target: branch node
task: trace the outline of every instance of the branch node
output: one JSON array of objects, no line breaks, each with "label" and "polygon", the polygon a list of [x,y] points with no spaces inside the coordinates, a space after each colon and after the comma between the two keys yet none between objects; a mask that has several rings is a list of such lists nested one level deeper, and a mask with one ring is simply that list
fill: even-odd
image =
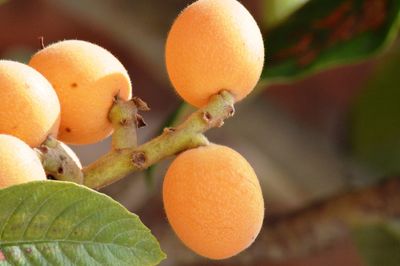
[{"label": "branch node", "polygon": [[144,168],[144,166],[147,160],[145,153],[142,151],[134,151],[132,154],[132,161],[135,166],[140,169]]},{"label": "branch node", "polygon": [[210,113],[207,111],[206,111],[202,113],[202,117],[203,121],[204,121],[208,124],[210,124],[212,119],[212,117],[211,113]]},{"label": "branch node", "polygon": [[123,119],[120,121],[120,125],[122,126],[126,126],[127,125],[129,120],[127,119]]},{"label": "branch node", "polygon": [[[233,107],[235,100],[233,95],[227,91],[221,91],[220,93],[211,97],[207,105],[201,108],[186,118],[187,119],[175,128],[165,128],[162,134],[155,138],[137,147],[134,142],[127,142],[126,139],[132,139],[135,132],[128,132],[115,121],[120,121],[121,117],[120,113],[111,110],[110,117],[113,125],[122,130],[114,130],[113,139],[113,150],[106,154],[101,158],[84,169],[84,184],[89,187],[98,189],[118,180],[133,172],[142,170],[154,164],[167,157],[188,149],[210,144],[208,140],[203,133],[213,127],[222,126],[224,120],[233,114],[234,110]],[[135,97],[126,105],[135,105],[135,111],[148,109],[139,98]],[[135,119],[133,115],[133,121],[139,123]],[[133,129],[133,127],[125,129]],[[133,126],[134,123],[129,124]]]},{"label": "branch node", "polygon": [[166,127],[163,129],[163,133],[170,134],[168,133],[172,133],[176,131],[176,128],[172,127]]},{"label": "branch node", "polygon": [[[137,113],[138,109],[134,101],[129,100],[127,101],[121,98],[120,98],[119,94],[115,94],[113,101],[113,104],[109,112],[108,117],[113,126],[114,130],[112,137],[112,146],[114,150],[118,150],[123,149],[137,147],[137,135],[136,130],[138,127],[138,117]],[[142,126],[144,122],[139,124]]]}]

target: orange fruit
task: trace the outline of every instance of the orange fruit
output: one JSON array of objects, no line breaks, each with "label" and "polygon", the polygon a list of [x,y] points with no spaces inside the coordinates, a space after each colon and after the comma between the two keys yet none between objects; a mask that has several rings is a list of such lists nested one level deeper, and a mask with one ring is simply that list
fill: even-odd
[{"label": "orange fruit", "polygon": [[108,118],[108,113],[112,105],[114,96],[119,95],[122,99],[127,100],[131,98],[131,84],[130,79],[126,70],[119,60],[108,51],[97,45],[89,42],[77,40],[67,40],[55,43],[37,52],[28,63],[34,68],[44,75],[50,82],[56,91],[61,103],[61,122],[59,135],[58,139],[71,144],[85,144],[94,143],[102,140],[112,133],[112,126]]},{"label": "orange fruit", "polygon": [[240,101],[252,91],[259,79],[262,70],[264,59],[264,47],[261,33],[254,19],[244,6],[235,0],[198,0],[182,11],[173,24],[168,36],[166,44],[166,65],[171,82],[180,96],[189,103],[197,107],[205,105],[210,97],[223,89],[228,90],[235,96],[236,101]]},{"label": "orange fruit", "polygon": [[46,175],[39,159],[35,152],[25,143],[21,140],[13,136],[4,134],[0,134],[0,189],[10,186],[32,181],[46,180]]},{"label": "orange fruit", "polygon": [[248,247],[255,239],[261,228],[264,215],[264,203],[260,185],[255,173],[247,161],[237,152],[227,147],[214,144],[189,150],[182,153],[173,161],[166,174],[163,185],[163,200],[167,217],[174,231],[186,246],[202,256],[214,259],[223,259],[235,255]]},{"label": "orange fruit", "polygon": [[32,68],[24,64],[12,61],[4,60],[0,60],[0,82],[1,86],[0,95],[0,133],[12,135],[18,137],[32,147],[39,146],[50,134],[56,136],[58,130],[60,114],[60,106],[58,98],[51,85],[41,74]]}]

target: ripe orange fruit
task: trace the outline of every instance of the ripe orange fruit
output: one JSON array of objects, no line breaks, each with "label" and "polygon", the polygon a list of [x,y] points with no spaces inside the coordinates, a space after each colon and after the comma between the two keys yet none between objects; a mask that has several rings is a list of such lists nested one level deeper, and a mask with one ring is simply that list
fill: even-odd
[{"label": "ripe orange fruit", "polygon": [[171,82],[180,96],[189,103],[197,107],[201,107],[207,103],[210,96],[224,89],[234,94],[236,101],[241,100],[250,93],[258,81],[262,70],[264,59],[264,49],[262,36],[257,24],[249,12],[237,0],[198,0],[182,11],[173,24],[168,36],[166,44],[166,65]]},{"label": "ripe orange fruit", "polygon": [[165,210],[170,224],[183,243],[195,252],[203,256],[214,259],[222,259],[230,257],[247,248],[255,239],[261,228],[264,215],[264,203],[259,182],[251,166],[239,153],[227,147],[213,144],[205,147],[201,147],[183,152],[173,161],[166,174],[163,185],[163,198]]},{"label": "ripe orange fruit", "polygon": [[114,96],[119,94],[120,98],[127,100],[131,98],[131,86],[130,79],[126,70],[119,60],[108,51],[97,45],[88,42],[77,40],[67,40],[52,44],[36,53],[31,59],[29,64],[43,74],[50,82],[56,91],[61,103],[61,122],[59,135],[59,139],[65,142],[73,144],[84,144],[95,143],[109,136],[112,132],[112,126],[108,118],[108,113],[112,105]]},{"label": "ripe orange fruit", "polygon": [[46,176],[41,163],[35,152],[25,143],[21,140],[13,136],[4,134],[0,134],[0,189],[10,186],[32,181],[41,180],[46,180]]},{"label": "ripe orange fruit", "polygon": [[1,86],[0,93],[0,133],[12,135],[18,137],[32,147],[39,146],[46,138],[50,134],[56,136],[58,131],[60,112],[60,106],[58,98],[51,85],[41,74],[32,68],[24,64],[12,61],[4,60],[0,60],[0,82]]}]

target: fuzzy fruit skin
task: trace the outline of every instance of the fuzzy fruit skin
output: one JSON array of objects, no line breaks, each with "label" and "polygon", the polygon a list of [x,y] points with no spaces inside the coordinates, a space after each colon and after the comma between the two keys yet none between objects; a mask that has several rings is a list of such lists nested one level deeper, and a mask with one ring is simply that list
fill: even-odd
[{"label": "fuzzy fruit skin", "polygon": [[254,241],[262,226],[264,214],[264,202],[259,182],[251,166],[239,153],[227,147],[213,144],[183,152],[173,161],[166,174],[163,185],[163,201],[168,220],[175,232],[185,245],[200,255],[213,259],[224,259],[235,255],[245,249]]},{"label": "fuzzy fruit skin", "polygon": [[208,101],[209,97],[224,89],[234,94],[236,101],[240,101],[252,91],[259,79],[264,61],[264,46],[261,33],[254,19],[248,11],[237,0],[198,0],[182,11],[173,24],[168,36],[166,44],[166,64],[168,73],[173,86],[180,96],[189,103],[197,107],[204,106]]},{"label": "fuzzy fruit skin", "polygon": [[48,79],[56,91],[61,103],[61,122],[59,135],[59,139],[67,143],[74,144],[86,144],[95,143],[104,139],[112,133],[112,126],[108,118],[108,113],[112,105],[114,96],[118,94],[122,99],[127,100],[131,98],[131,83],[127,71],[117,58],[108,51],[101,47],[86,41],[74,40],[65,40],[50,45],[36,53],[30,60],[29,65],[36,69]]},{"label": "fuzzy fruit skin", "polygon": [[24,64],[7,60],[0,60],[0,134],[8,134],[18,137],[32,147],[37,147],[50,135],[57,136],[60,117],[60,104],[56,94],[50,83],[38,72],[34,69]]},{"label": "fuzzy fruit skin", "polygon": [[25,143],[21,140],[13,136],[4,134],[0,134],[0,189],[6,188],[6,187],[32,181],[46,180],[46,175],[39,159],[35,152]]}]

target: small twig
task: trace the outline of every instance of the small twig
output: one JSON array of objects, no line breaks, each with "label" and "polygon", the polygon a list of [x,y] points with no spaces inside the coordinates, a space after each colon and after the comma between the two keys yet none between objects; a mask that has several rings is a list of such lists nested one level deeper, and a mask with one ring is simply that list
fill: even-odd
[{"label": "small twig", "polygon": [[[234,97],[228,92],[224,91],[212,97],[208,105],[195,112],[180,125],[174,128],[166,128],[161,135],[136,148],[136,128],[145,122],[139,117],[136,110],[148,110],[147,105],[138,98],[134,98],[130,101],[123,101],[116,98],[109,115],[115,129],[113,136],[113,149],[93,163],[81,170],[64,150],[61,143],[54,139],[49,139],[37,150],[46,172],[57,179],[81,183],[83,175],[83,184],[91,188],[98,189],[116,181],[134,172],[143,170],[165,158],[191,148],[209,144],[203,133],[213,127],[218,127],[227,118],[233,115]],[[204,119],[205,113],[210,114]]]},{"label": "small twig", "polygon": [[137,129],[146,125],[146,124],[142,116],[138,114],[138,110],[146,111],[150,109],[144,101],[137,97],[135,97],[131,100],[125,101],[116,96],[114,100],[114,103],[109,113],[109,118],[114,128],[114,131],[112,137],[112,148],[115,150],[131,148],[135,148],[137,145]]},{"label": "small twig", "polygon": [[[208,140],[202,133],[213,127],[220,126],[223,120],[233,115],[233,111],[234,97],[228,92],[224,91],[212,98],[207,106],[195,112],[190,116],[180,125],[172,130],[166,130],[159,136],[136,148],[131,148],[112,150],[92,164],[83,169],[84,175],[84,184],[91,188],[98,189],[116,181],[133,172],[142,170],[169,156],[176,154],[184,150],[208,144]],[[204,119],[205,113],[209,114],[209,119]]]}]

